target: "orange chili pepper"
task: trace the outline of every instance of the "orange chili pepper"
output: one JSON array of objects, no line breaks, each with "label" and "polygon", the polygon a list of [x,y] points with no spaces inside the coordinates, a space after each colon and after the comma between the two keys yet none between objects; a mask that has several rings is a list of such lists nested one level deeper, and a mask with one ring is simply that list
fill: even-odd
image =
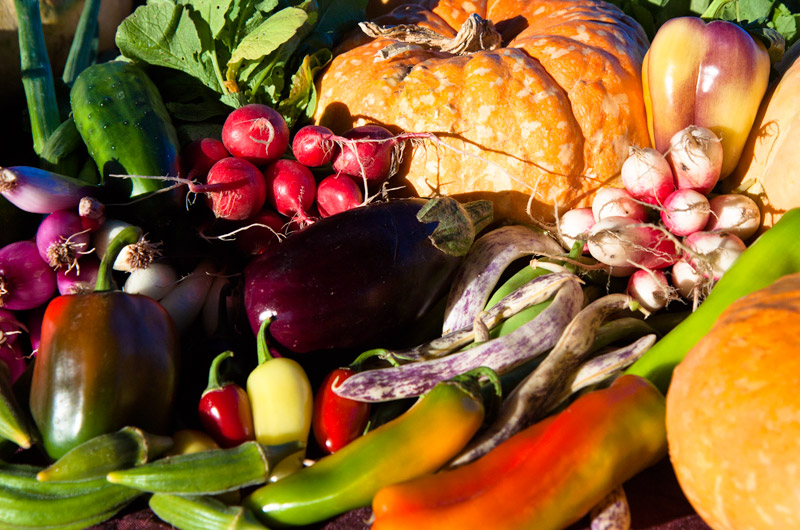
[{"label": "orange chili pepper", "polygon": [[475,529],[511,530],[534,528],[538,530],[562,529],[579,520],[610,491],[666,455],[665,402],[663,394],[647,380],[638,376],[624,375],[607,388],[590,392],[578,398],[563,411],[524,430],[500,445],[482,458],[456,469],[430,474],[379,490],[373,500],[374,522],[371,530],[414,529]]}]

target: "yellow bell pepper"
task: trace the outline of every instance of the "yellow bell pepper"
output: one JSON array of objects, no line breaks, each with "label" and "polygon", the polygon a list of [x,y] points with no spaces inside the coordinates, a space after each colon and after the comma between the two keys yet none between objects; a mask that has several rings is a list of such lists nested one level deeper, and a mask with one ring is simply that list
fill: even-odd
[{"label": "yellow bell pepper", "polygon": [[722,139],[723,154],[721,180],[733,172],[740,157],[760,104],[767,88],[770,70],[770,58],[764,45],[750,36],[743,28],[731,22],[717,20],[707,23],[699,17],[679,17],[667,21],[657,32],[645,57],[642,69],[644,97],[650,137],[654,148],[663,153],[667,151],[672,135],[691,125],[706,127]]}]

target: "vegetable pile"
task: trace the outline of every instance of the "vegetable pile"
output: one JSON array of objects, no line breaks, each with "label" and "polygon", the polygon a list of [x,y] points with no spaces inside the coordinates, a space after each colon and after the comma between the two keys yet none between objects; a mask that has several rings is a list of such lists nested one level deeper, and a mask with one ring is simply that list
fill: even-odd
[{"label": "vegetable pile", "polygon": [[[670,392],[673,371],[722,315],[725,323],[745,295],[766,296],[800,267],[793,240],[800,229],[800,205],[788,200],[775,223],[765,221],[771,204],[742,174],[759,165],[752,143],[767,117],[789,106],[780,85],[792,86],[798,47],[779,54],[795,40],[793,5],[777,2],[764,20],[744,22],[716,3],[701,17],[629,2],[621,8],[601,0],[488,1],[477,7],[459,2],[156,0],[141,2],[117,27],[115,57],[95,53],[99,0],[86,0],[63,73],[50,66],[37,2],[16,2],[33,156],[3,155],[0,187],[0,527],[86,529],[141,507],[178,529],[317,527],[356,508],[371,508],[371,528],[563,529],[577,523],[628,530],[634,516],[624,491],[627,480],[681,450],[680,413]],[[695,485],[686,495],[711,525],[719,518]],[[796,187],[797,169],[778,165],[780,183]],[[690,54],[675,43],[694,40]],[[751,453],[731,457],[757,463]]]}]

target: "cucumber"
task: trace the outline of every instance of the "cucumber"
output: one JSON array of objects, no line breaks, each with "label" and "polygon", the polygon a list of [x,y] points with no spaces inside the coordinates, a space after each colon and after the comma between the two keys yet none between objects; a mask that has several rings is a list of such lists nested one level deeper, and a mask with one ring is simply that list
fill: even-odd
[{"label": "cucumber", "polygon": [[176,131],[157,88],[141,67],[128,61],[114,60],[89,66],[76,78],[70,93],[70,103],[75,124],[102,176],[103,182],[111,190],[134,197],[161,189],[170,183],[164,180],[144,178],[110,178],[109,175],[120,174],[157,177],[178,176],[178,159],[179,145]]}]

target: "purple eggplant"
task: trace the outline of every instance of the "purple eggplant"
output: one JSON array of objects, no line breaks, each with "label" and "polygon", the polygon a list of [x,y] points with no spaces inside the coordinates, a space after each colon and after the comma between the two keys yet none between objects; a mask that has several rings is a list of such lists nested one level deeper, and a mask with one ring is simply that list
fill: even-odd
[{"label": "purple eggplant", "polygon": [[478,233],[491,222],[491,204],[485,201],[463,204],[446,197],[430,199],[399,199],[372,203],[325,218],[290,236],[247,264],[244,270],[244,306],[251,328],[256,333],[262,321],[269,317],[274,318],[268,328],[270,341],[291,353],[302,354],[327,350],[351,350],[402,344],[403,339],[447,290],[457,269]]}]

